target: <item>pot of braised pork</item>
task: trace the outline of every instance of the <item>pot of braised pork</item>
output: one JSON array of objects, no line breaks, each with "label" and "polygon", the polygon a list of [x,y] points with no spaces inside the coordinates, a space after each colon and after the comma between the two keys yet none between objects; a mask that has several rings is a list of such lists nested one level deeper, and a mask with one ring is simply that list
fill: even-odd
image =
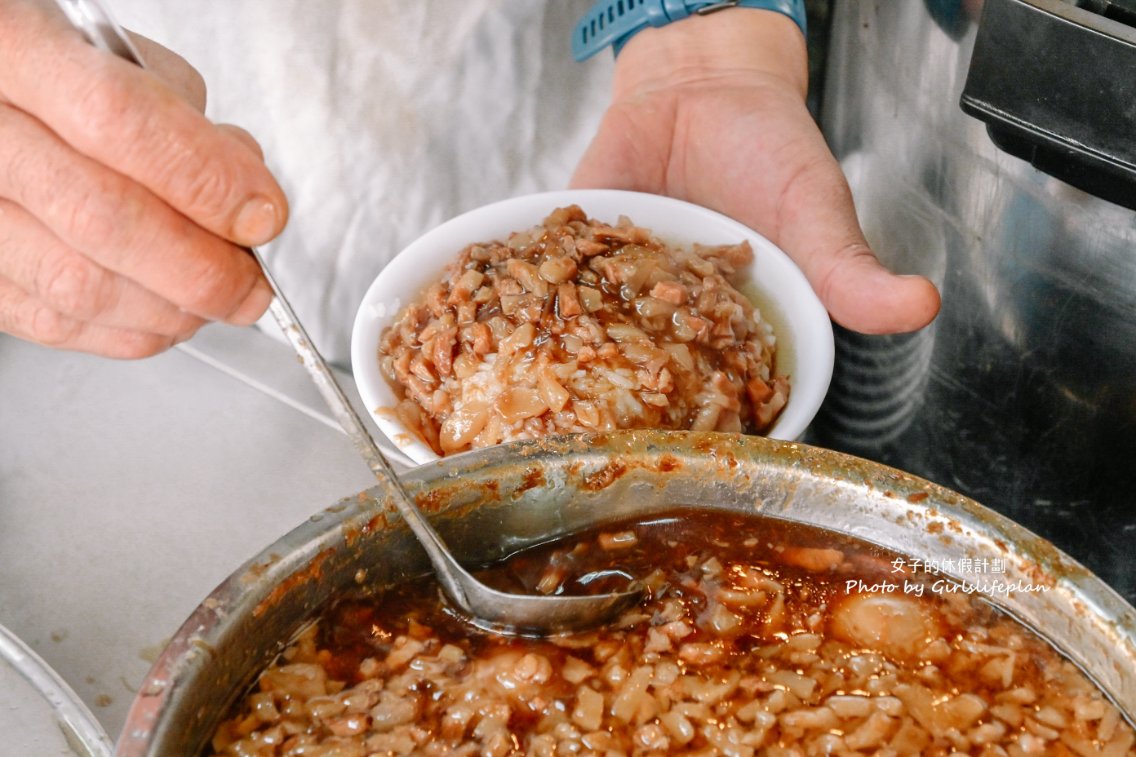
[{"label": "pot of braised pork", "polygon": [[136,697],[117,748],[124,755],[617,754],[1133,754],[1136,749],[1136,610],[1085,569],[1035,535],[961,495],[879,464],[797,443],[726,433],[635,431],[510,443],[442,459],[406,474],[406,485],[459,558],[488,582],[513,591],[588,593],[641,583],[645,598],[607,627],[544,639],[481,632],[445,605],[424,555],[378,485],[319,513],[245,564],[200,605],[157,660]]}]

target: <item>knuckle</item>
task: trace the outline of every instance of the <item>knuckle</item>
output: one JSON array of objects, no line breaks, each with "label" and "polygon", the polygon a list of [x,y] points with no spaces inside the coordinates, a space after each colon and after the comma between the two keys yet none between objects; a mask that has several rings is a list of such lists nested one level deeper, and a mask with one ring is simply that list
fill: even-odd
[{"label": "knuckle", "polygon": [[861,257],[864,253],[871,254],[861,245],[851,243],[831,251],[816,264],[812,273],[816,281],[815,287],[822,297],[831,296],[834,290],[840,286],[843,282],[842,272],[846,271],[850,263]]},{"label": "knuckle", "polygon": [[112,304],[113,284],[109,273],[79,255],[67,255],[59,258],[52,264],[44,266],[40,273],[37,288],[46,304],[56,310],[75,319],[89,321],[106,312]]},{"label": "knuckle", "polygon": [[203,165],[195,163],[190,169],[183,172],[185,178],[183,186],[174,189],[180,196],[175,202],[186,209],[187,213],[192,216],[200,215],[210,219],[216,219],[227,213],[233,203],[237,181],[232,173],[216,161],[208,161]]},{"label": "knuckle", "polygon": [[25,114],[13,112],[6,108],[0,108],[0,124],[3,128],[2,138],[4,142],[3,183],[5,193],[10,199],[18,204],[34,206],[41,203],[42,198],[49,197],[47,188],[51,186],[66,186],[70,178],[55,166],[29,119]]},{"label": "knuckle", "polygon": [[107,186],[107,181],[93,180],[60,195],[57,200],[64,234],[84,250],[100,250],[114,245],[121,228],[129,227],[129,219],[123,218],[123,211],[131,204],[122,200],[118,201],[119,209],[113,208],[109,197],[122,197],[123,193]]},{"label": "knuckle", "polygon": [[[4,132],[0,138],[8,139],[0,166],[3,178],[0,182],[12,202],[27,209],[60,236],[84,247],[101,248],[112,243],[122,229],[129,228],[141,211],[139,194],[127,178],[113,171],[101,169],[46,142],[27,117],[17,116],[7,124],[13,128]],[[0,108],[0,127],[6,114]]]},{"label": "knuckle", "polygon": [[869,247],[858,241],[851,241],[837,248],[818,262],[810,273],[809,277],[819,298],[827,307],[839,301],[844,292],[848,291],[852,279],[849,274],[859,266],[876,263],[876,257]]},{"label": "knuckle", "polygon": [[[16,192],[25,185],[25,177],[36,174],[35,166],[41,159],[42,152],[31,148],[27,134],[21,128],[22,115],[5,105],[0,105],[0,125],[3,129],[3,135],[6,145],[3,164],[5,186]],[[23,199],[17,196],[12,199]]]},{"label": "knuckle", "polygon": [[82,127],[87,140],[94,144],[106,144],[105,140],[118,141],[140,136],[130,132],[140,130],[137,117],[132,117],[132,104],[136,101],[125,80],[117,76],[99,75],[99,71],[92,71],[87,81],[77,97],[77,112],[82,115]]},{"label": "knuckle", "polygon": [[219,154],[207,141],[196,137],[187,136],[182,139],[172,139],[152,148],[153,152],[139,158],[145,165],[145,174],[154,177],[147,185],[174,208],[200,225],[216,229],[222,228],[244,193],[242,185],[245,180],[239,161]]},{"label": "knuckle", "polygon": [[25,320],[27,334],[34,341],[47,346],[62,347],[70,344],[76,339],[82,328],[81,323],[65,316],[52,308],[42,303],[31,303]]}]

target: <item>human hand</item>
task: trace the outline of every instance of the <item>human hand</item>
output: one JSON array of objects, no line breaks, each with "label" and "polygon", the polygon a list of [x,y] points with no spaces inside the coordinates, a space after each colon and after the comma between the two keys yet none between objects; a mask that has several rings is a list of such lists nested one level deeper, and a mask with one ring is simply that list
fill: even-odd
[{"label": "human hand", "polygon": [[933,320],[940,306],[939,293],[931,282],[920,276],[895,276],[880,264],[863,237],[846,180],[805,106],[807,79],[805,42],[797,26],[783,14],[750,9],[731,9],[640,32],[627,43],[617,59],[612,103],[572,179],[573,186],[619,188],[670,195],[715,209],[762,233],[796,260],[836,323],[862,333],[894,333],[919,329]]},{"label": "human hand", "polygon": [[124,358],[149,356],[187,339],[210,319],[243,325],[254,323],[271,302],[271,291],[245,247],[264,243],[279,233],[287,218],[287,203],[252,137],[238,128],[212,124],[203,115],[205,91],[200,76],[180,58],[152,43],[136,38],[149,72],[88,45],[51,4],[42,0],[0,0],[0,330],[45,345]]}]

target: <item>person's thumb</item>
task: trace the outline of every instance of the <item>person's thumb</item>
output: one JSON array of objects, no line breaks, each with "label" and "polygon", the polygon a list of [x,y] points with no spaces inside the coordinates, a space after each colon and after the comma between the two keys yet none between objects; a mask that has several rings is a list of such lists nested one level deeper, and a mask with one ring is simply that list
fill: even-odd
[{"label": "person's thumb", "polygon": [[929,280],[920,275],[898,275],[885,268],[865,244],[856,243],[840,247],[829,247],[830,252],[818,264],[807,269],[806,274],[834,321],[848,329],[867,334],[901,333],[917,330],[929,324],[938,313],[940,306],[940,293]]},{"label": "person's thumb", "polygon": [[860,228],[850,191],[835,160],[825,160],[801,172],[785,190],[778,226],[781,232],[775,242],[798,263],[835,322],[848,329],[867,334],[897,333],[917,330],[929,324],[938,313],[941,302],[939,292],[932,282],[920,275],[896,275],[882,265],[870,248]]}]

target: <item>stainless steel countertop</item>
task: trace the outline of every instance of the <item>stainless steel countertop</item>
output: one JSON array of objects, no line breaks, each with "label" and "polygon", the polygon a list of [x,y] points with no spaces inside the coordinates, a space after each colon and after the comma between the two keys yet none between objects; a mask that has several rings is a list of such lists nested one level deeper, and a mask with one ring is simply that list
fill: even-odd
[{"label": "stainless steel countertop", "polygon": [[[328,414],[288,346],[255,329],[209,326],[184,348],[139,362],[119,362],[45,349],[0,334],[0,622],[43,658],[77,693],[112,739],[117,739],[136,689],[159,650],[204,597],[243,562],[318,510],[371,485],[370,472]],[[6,718],[20,715],[0,712],[0,732]]]}]

